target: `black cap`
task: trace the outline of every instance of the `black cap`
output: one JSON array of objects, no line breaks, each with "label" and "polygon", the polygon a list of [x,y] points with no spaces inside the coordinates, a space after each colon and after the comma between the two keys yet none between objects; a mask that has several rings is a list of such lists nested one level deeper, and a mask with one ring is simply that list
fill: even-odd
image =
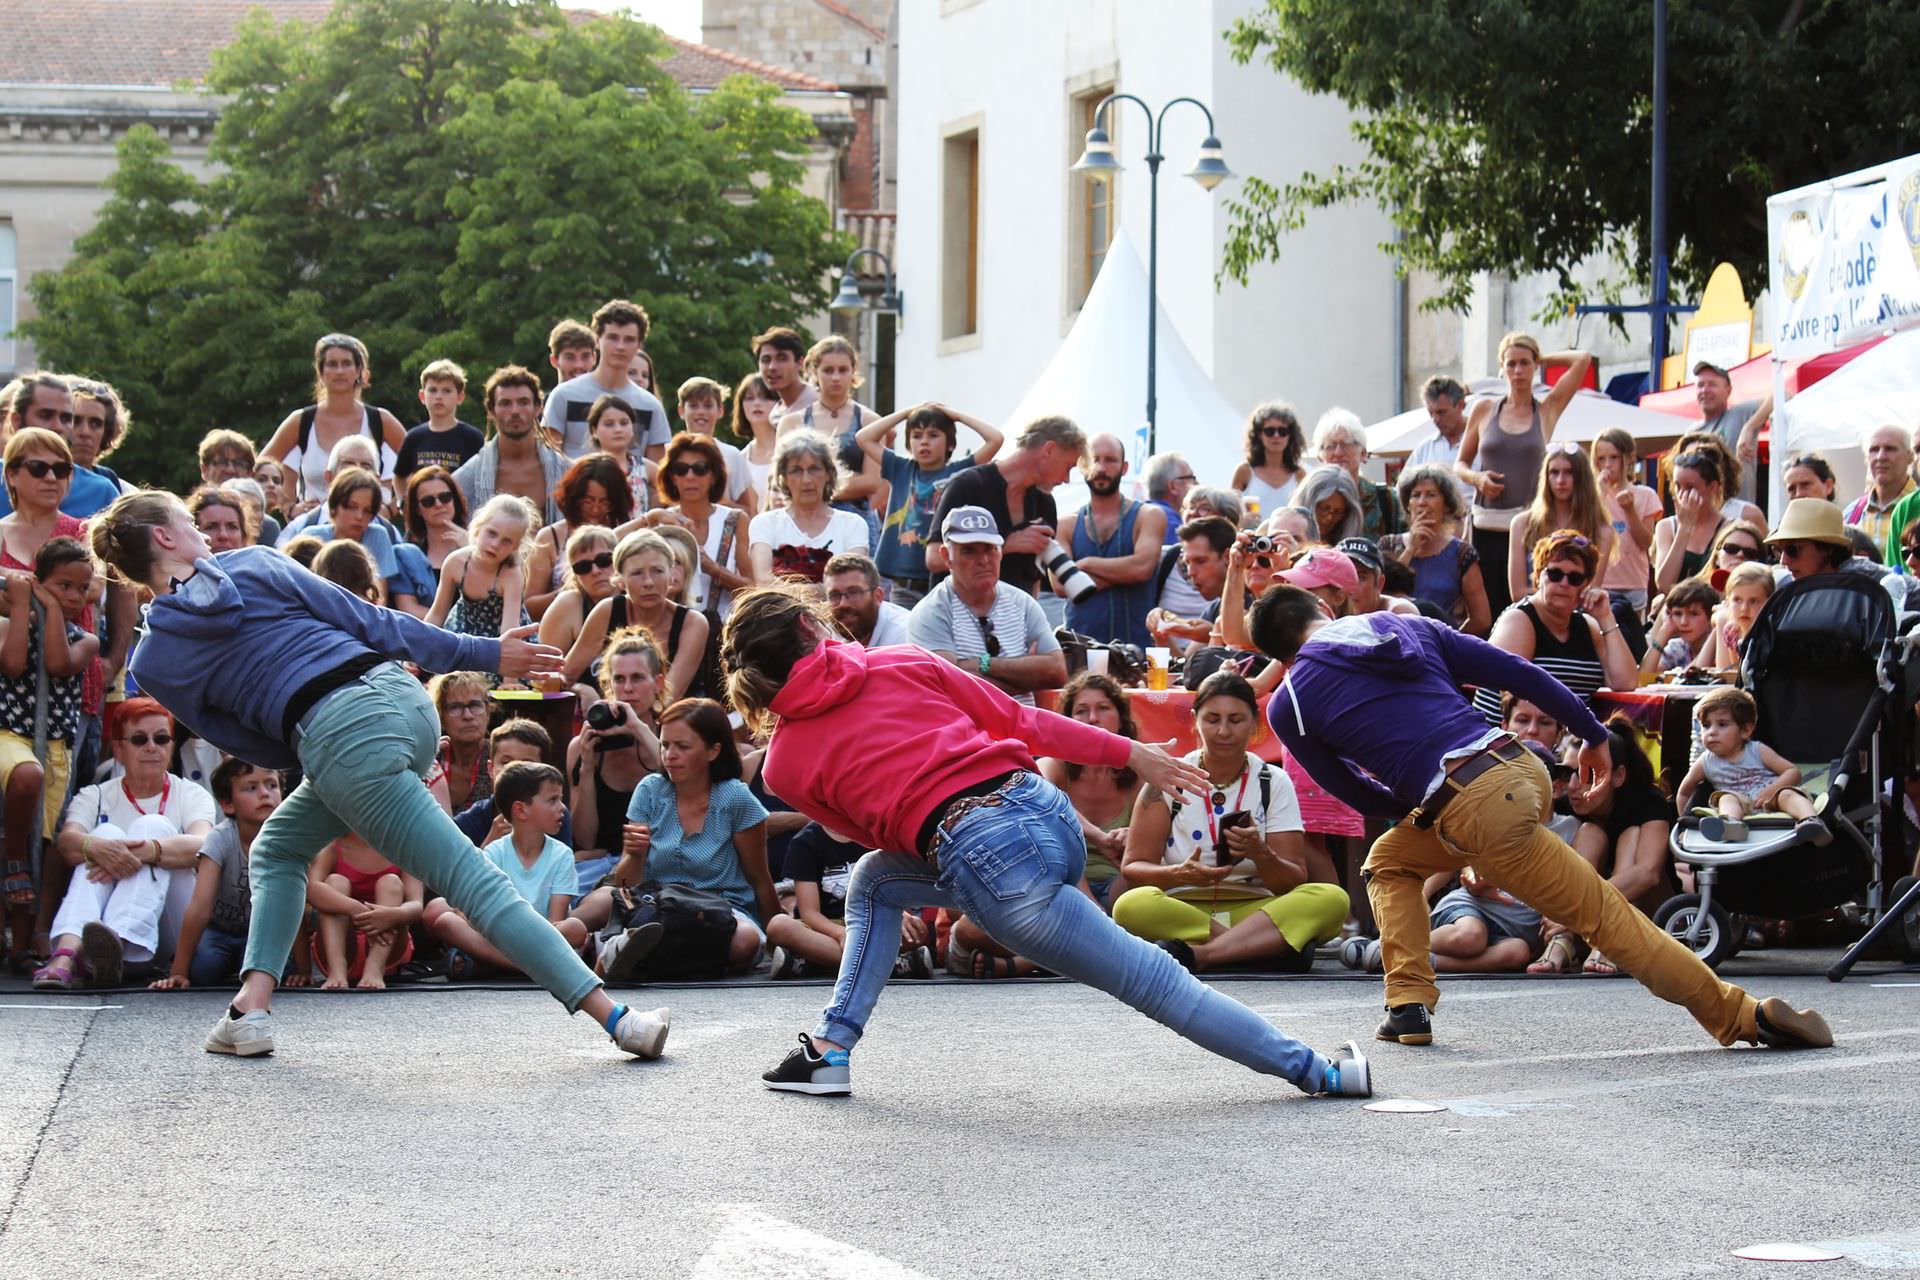
[{"label": "black cap", "polygon": [[1367,568],[1377,575],[1384,571],[1384,561],[1377,543],[1373,539],[1362,537],[1350,537],[1340,541],[1337,545],[1336,549],[1358,564]]}]

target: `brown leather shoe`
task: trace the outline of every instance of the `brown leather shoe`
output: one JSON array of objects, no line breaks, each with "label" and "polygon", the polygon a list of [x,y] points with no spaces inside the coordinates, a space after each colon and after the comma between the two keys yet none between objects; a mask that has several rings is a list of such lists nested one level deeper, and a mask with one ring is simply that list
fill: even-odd
[{"label": "brown leather shoe", "polygon": [[1770,1047],[1787,1048],[1827,1048],[1833,1045],[1832,1033],[1824,1017],[1814,1010],[1797,1010],[1778,997],[1769,997],[1759,1002],[1756,1011],[1756,1022],[1759,1042]]}]

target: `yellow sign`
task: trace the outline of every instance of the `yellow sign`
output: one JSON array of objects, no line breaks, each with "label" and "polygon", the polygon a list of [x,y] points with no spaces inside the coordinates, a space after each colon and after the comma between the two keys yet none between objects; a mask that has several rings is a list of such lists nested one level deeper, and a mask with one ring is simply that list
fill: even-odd
[{"label": "yellow sign", "polygon": [[1729,370],[1771,348],[1753,345],[1753,311],[1747,301],[1736,269],[1725,261],[1714,269],[1698,308],[1685,323],[1679,353],[1665,359],[1659,389],[1667,390],[1693,381],[1692,370],[1702,359]]}]

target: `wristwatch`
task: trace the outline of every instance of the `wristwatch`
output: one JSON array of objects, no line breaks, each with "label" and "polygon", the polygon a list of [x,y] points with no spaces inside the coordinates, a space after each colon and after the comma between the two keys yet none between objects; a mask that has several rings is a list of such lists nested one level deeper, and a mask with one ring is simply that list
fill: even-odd
[{"label": "wristwatch", "polygon": [[978,672],[981,676],[986,677],[990,675],[991,659],[990,655],[984,653],[978,656],[977,663]]}]

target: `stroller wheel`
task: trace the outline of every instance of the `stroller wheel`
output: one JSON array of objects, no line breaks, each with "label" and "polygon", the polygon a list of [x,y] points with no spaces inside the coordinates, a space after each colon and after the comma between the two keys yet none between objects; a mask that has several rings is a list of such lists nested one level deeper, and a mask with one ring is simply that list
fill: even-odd
[{"label": "stroller wheel", "polygon": [[[1920,960],[1920,905],[1908,910],[1895,929],[1897,944],[1904,959],[1910,962]],[[1899,901],[1917,883],[1914,876],[1904,876],[1894,883],[1887,899],[1889,908]]]},{"label": "stroller wheel", "polygon": [[1711,903],[1702,914],[1700,895],[1689,893],[1670,898],[1655,912],[1653,923],[1693,951],[1711,969],[1729,957],[1738,949],[1734,921],[1718,902]]}]

